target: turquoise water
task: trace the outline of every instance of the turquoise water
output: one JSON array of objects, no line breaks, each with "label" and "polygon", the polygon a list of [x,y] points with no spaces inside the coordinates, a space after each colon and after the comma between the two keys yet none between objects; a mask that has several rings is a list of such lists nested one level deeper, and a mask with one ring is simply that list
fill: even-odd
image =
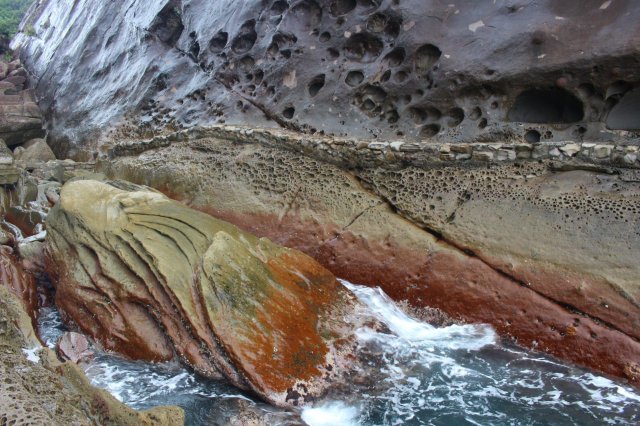
[{"label": "turquoise water", "polygon": [[[274,425],[309,424],[313,426],[372,425],[627,425],[640,424],[640,391],[621,382],[565,364],[543,355],[500,343],[492,329],[485,325],[434,327],[411,318],[398,309],[381,290],[343,283],[391,329],[391,335],[364,329],[359,331],[360,349],[385,361],[371,367],[376,384],[354,385],[348,394],[333,395],[301,411],[286,411],[270,407],[224,383],[202,379],[178,364],[153,364],[129,361],[100,351],[84,368],[93,384],[108,390],[120,400],[139,410],[170,403],[185,408],[188,425],[209,425],[224,424],[243,407],[254,411]],[[40,322],[42,336],[48,345],[53,345],[65,328],[56,309],[42,309]]]}]

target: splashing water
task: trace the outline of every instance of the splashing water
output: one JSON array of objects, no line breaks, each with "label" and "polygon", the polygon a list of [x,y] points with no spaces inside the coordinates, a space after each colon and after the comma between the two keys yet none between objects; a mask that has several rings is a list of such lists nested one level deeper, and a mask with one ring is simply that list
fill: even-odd
[{"label": "splashing water", "polygon": [[[391,331],[390,335],[367,329],[357,330],[361,349],[381,356],[384,362],[378,372],[384,377],[373,388],[354,384],[350,395],[341,395],[339,400],[326,399],[295,413],[270,407],[226,384],[201,378],[177,364],[154,364],[128,361],[116,356],[98,351],[95,358],[83,366],[93,384],[108,390],[119,399],[136,409],[171,404],[182,406],[186,412],[188,425],[216,424],[237,407],[228,401],[244,401],[267,416],[269,424],[280,425],[299,424],[300,418],[310,426],[393,425],[532,425],[637,424],[640,420],[640,391],[621,383],[560,362],[552,358],[515,347],[500,344],[493,329],[486,325],[454,325],[446,327],[436,327],[418,321],[405,314],[379,289],[354,285],[343,281],[344,285],[378,317]],[[65,329],[55,308],[42,308],[40,318],[41,337],[51,348]]]}]

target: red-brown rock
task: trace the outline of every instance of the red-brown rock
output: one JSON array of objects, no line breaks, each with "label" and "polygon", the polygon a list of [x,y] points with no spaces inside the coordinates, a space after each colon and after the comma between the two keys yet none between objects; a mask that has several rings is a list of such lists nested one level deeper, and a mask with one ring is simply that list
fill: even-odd
[{"label": "red-brown rock", "polygon": [[25,310],[32,319],[34,325],[36,320],[38,303],[36,285],[33,277],[25,272],[17,258],[15,256],[12,248],[4,245],[0,247],[0,284],[9,288],[21,300]]},{"label": "red-brown rock", "polygon": [[74,332],[65,332],[57,343],[56,348],[57,353],[63,358],[75,363],[77,363],[93,356],[93,353],[90,349],[90,344],[87,338],[82,334]]}]

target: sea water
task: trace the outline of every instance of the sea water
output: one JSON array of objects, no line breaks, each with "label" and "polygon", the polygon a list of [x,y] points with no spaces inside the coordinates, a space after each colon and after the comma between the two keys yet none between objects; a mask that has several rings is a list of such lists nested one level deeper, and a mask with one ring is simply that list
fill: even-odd
[{"label": "sea water", "polygon": [[[360,286],[342,281],[391,331],[390,335],[367,329],[357,330],[361,350],[374,351],[384,360],[379,372],[383,378],[374,389],[354,384],[352,392],[337,399],[327,399],[297,411],[280,410],[260,402],[223,382],[204,379],[176,363],[154,364],[128,361],[118,356],[97,350],[95,358],[82,365],[92,383],[111,392],[115,397],[136,409],[145,409],[160,405],[178,405],[185,408],[187,425],[206,425],[221,424],[237,409],[239,400],[268,419],[268,424],[296,425],[302,421],[311,426],[397,425],[640,425],[640,391],[617,380],[569,365],[544,355],[501,343],[491,326],[478,324],[435,327],[410,317],[401,310],[378,288]],[[42,338],[52,348],[65,329],[58,313],[54,308],[43,308],[39,319]]]}]

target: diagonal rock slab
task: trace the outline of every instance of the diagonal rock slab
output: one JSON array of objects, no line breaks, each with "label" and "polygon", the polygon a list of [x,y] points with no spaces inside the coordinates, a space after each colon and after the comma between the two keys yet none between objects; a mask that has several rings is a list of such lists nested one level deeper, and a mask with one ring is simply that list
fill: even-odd
[{"label": "diagonal rock slab", "polygon": [[297,405],[323,394],[345,374],[359,368],[353,356],[356,329],[365,324],[375,325],[375,321],[361,312],[362,307],[328,270],[303,253],[279,246],[264,238],[258,238],[230,224],[184,206],[149,188],[113,183],[124,190],[98,181],[76,181],[64,186],[58,203],[47,218],[47,269],[56,287],[56,302],[65,315],[104,347],[135,359],[162,361],[178,358],[205,376],[226,379],[240,388],[252,391],[273,404],[283,406]]}]

